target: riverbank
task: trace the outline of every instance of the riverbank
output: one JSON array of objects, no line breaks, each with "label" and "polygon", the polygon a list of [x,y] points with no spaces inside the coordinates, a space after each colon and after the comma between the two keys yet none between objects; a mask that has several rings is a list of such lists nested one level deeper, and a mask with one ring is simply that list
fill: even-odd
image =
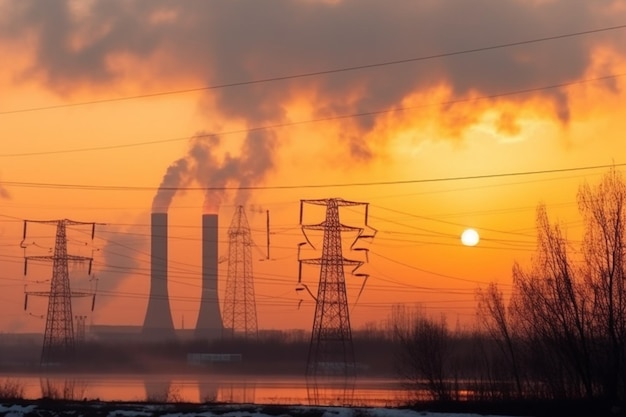
[{"label": "riverbank", "polygon": [[151,403],[83,402],[39,400],[0,404],[0,416],[23,417],[37,416],[42,417],[53,417],[66,415],[92,417],[193,417],[285,417],[289,416],[296,417],[476,417],[480,414],[432,412],[398,408],[362,408],[262,405],[219,405],[172,403]]},{"label": "riverbank", "polygon": [[54,417],[58,416],[89,417],[248,417],[467,417],[489,416],[510,417],[522,416],[533,417],[611,417],[624,415],[624,408],[615,406],[609,407],[600,403],[586,402],[529,401],[451,402],[425,402],[406,407],[349,407],[327,406],[236,404],[204,404],[173,402],[132,402],[76,401],[41,399],[30,400],[0,401],[0,416],[13,417]]}]

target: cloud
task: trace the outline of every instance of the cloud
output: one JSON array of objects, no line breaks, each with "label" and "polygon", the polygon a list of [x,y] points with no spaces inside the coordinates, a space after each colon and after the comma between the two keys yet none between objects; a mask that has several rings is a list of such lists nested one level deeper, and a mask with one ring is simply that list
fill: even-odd
[{"label": "cloud", "polygon": [[[84,84],[100,86],[123,80],[131,73],[124,65],[148,65],[154,79],[194,79],[198,85],[215,85],[321,71],[465,50],[621,24],[626,16],[616,0],[600,0],[592,2],[510,0],[502,3],[486,0],[462,2],[456,0],[412,1],[347,0],[334,2],[284,0],[262,1],[231,0],[227,1],[107,0],[84,2],[53,0],[44,2],[29,0],[17,2],[3,0],[0,36],[18,41],[28,33],[37,39],[32,66],[20,75],[41,80],[51,89],[64,93]],[[301,91],[308,91],[315,100],[315,117],[368,112],[398,107],[411,94],[443,84],[449,87],[451,99],[494,94],[582,80],[590,67],[594,48],[602,44],[620,52],[626,39],[624,29],[608,32],[388,66],[213,90],[208,91],[222,116],[245,121],[248,126],[282,122],[288,117],[284,106]],[[376,126],[376,115],[341,122],[357,133],[343,135],[342,140],[353,157],[360,160],[373,157],[364,135]],[[538,92],[552,101],[556,116],[566,123],[570,116],[568,97],[563,88]],[[521,95],[512,99],[523,100],[531,95]]]}]

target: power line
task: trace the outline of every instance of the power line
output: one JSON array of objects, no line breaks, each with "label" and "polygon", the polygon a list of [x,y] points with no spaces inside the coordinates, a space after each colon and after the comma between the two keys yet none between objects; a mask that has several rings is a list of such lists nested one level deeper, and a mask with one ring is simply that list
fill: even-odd
[{"label": "power line", "polygon": [[[473,97],[449,100],[436,103],[430,103],[411,106],[399,107],[319,118],[261,126],[216,133],[209,133],[195,134],[194,138],[203,138],[217,136],[227,136],[237,134],[243,134],[260,131],[283,128],[315,123],[386,114],[419,109],[428,107],[443,106],[462,103],[468,103],[523,94],[560,88],[587,83],[614,79],[626,76],[626,73],[621,73],[574,81],[543,86]],[[98,151],[119,149],[162,144],[189,140],[189,136],[125,144],[47,151],[26,152],[7,154],[0,154],[0,158],[37,156]]]},{"label": "power line", "polygon": [[[459,227],[467,227],[467,225],[462,223],[446,221],[447,220],[442,220],[431,217],[419,215],[398,210],[377,205],[371,205],[374,207],[395,213],[396,213],[419,219],[431,221]],[[509,234],[521,236],[526,237],[533,237],[530,234],[510,231],[504,231],[500,230],[481,227],[481,230],[498,233],[505,234]]]},{"label": "power line", "polygon": [[340,188],[418,184],[457,181],[475,180],[550,174],[568,172],[583,171],[621,167],[626,167],[626,163],[599,165],[528,171],[524,171],[453,177],[442,177],[418,179],[342,183],[316,184],[282,185],[252,186],[230,186],[208,187],[167,187],[145,186],[99,185],[73,184],[47,183],[1,181],[0,185],[25,188],[61,189],[92,191],[155,191],[159,190],[170,191],[216,191],[239,190],[272,190]]},{"label": "power line", "polygon": [[13,114],[89,105],[149,98],[168,95],[173,95],[243,86],[311,77],[389,66],[442,58],[513,47],[592,34],[622,29],[626,28],[626,24],[570,33],[488,46],[455,51],[397,60],[393,60],[376,63],[366,64],[333,69],[281,76],[244,81],[220,84],[209,86],[159,92],[130,96],[62,104],[1,111],[0,115]]},{"label": "power line", "polygon": [[399,261],[370,250],[370,254],[374,254],[374,255],[389,261],[408,268],[427,274],[444,278],[465,282],[477,284],[487,284],[490,282],[469,279],[440,273],[433,271],[428,270],[417,267],[404,262]]}]

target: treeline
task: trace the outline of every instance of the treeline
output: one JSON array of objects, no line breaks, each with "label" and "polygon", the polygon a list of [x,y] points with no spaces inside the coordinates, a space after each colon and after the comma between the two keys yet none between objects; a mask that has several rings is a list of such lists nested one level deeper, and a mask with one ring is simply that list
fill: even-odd
[{"label": "treeline", "polygon": [[[624,226],[626,222],[626,186],[620,173],[612,168],[596,186],[582,185],[579,190],[578,203],[584,226],[583,239],[577,244],[568,240],[561,224],[550,222],[545,205],[537,208],[537,249],[528,268],[515,263],[512,270],[512,290],[508,301],[495,283],[477,292],[480,327],[473,349],[460,349],[461,341],[449,331],[444,321],[404,311],[394,325],[396,337],[403,346],[401,352],[404,378],[428,390],[432,398],[447,400],[459,398],[502,400],[580,400],[619,404],[626,400],[626,284]],[[475,367],[471,370],[466,354],[474,350]]]},{"label": "treeline", "polygon": [[626,400],[626,284],[624,226],[626,222],[626,185],[620,173],[613,169],[594,187],[584,184],[578,192],[578,203],[584,226],[583,239],[578,248],[568,241],[560,225],[549,221],[545,207],[539,206],[537,214],[537,251],[529,268],[513,266],[513,292],[507,309],[497,288],[494,284],[480,294],[480,305],[486,327],[500,347],[500,352],[507,365],[508,374],[516,383],[516,396],[546,395],[552,398],[599,398],[613,401]]}]

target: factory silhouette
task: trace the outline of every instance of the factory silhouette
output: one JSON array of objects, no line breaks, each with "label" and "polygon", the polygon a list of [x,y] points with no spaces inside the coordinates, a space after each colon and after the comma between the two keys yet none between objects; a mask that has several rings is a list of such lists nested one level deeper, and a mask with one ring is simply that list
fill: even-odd
[{"label": "factory silhouette", "polygon": [[[142,329],[142,335],[151,338],[166,339],[176,337],[170,308],[167,283],[168,273],[168,213],[151,213],[151,260],[150,293],[146,314]],[[212,339],[221,337],[224,330],[218,300],[218,214],[203,214],[202,219],[202,271],[201,275],[202,287],[201,301],[193,337]]]},{"label": "factory silhouette", "polygon": [[[244,208],[239,205],[228,230],[228,270],[224,299],[220,300],[218,288],[219,219],[217,214],[202,214],[201,245],[201,294],[195,330],[175,329],[168,291],[168,272],[169,248],[168,215],[166,211],[152,211],[150,223],[150,289],[143,326],[123,326],[91,325],[89,331],[90,343],[125,341],[132,343],[154,343],[184,341],[205,342],[186,352],[188,365],[204,365],[216,362],[240,362],[243,354],[230,352],[211,352],[207,342],[240,339],[258,339],[258,329],[250,248],[252,242]],[[345,282],[344,265],[353,266],[352,274],[363,279],[361,293],[369,275],[357,271],[364,261],[343,257],[341,232],[350,232],[355,235],[349,250],[354,253],[367,253],[368,249],[358,246],[359,240],[373,238],[376,231],[368,226],[368,204],[335,198],[300,200],[300,220],[304,241],[297,245],[300,265],[296,291],[306,290],[315,301],[316,305],[307,361],[307,374],[335,374],[354,375],[356,369]],[[53,274],[49,292],[25,292],[25,311],[29,294],[48,297],[49,305],[40,365],[46,367],[77,363],[77,337],[79,343],[85,341],[84,317],[76,322],[78,327],[74,330],[71,298],[92,295],[92,312],[97,294],[71,291],[68,263],[75,260],[87,261],[91,264],[92,259],[67,253],[66,225],[79,224],[91,225],[93,240],[96,223],[85,223],[64,219],[46,222],[56,224],[57,232],[54,256],[25,256],[25,275],[28,259],[53,261]],[[343,225],[339,219],[339,208],[345,206],[364,206],[364,227]],[[300,249],[307,245],[314,249],[306,231],[324,232],[321,257],[302,258]],[[302,265],[320,266],[320,275],[317,296],[312,293],[302,281]],[[304,221],[305,206],[321,206],[326,210],[325,219],[319,223],[308,223]],[[28,221],[24,223],[24,241],[26,236]],[[269,210],[267,216],[267,232],[269,238]]]}]

